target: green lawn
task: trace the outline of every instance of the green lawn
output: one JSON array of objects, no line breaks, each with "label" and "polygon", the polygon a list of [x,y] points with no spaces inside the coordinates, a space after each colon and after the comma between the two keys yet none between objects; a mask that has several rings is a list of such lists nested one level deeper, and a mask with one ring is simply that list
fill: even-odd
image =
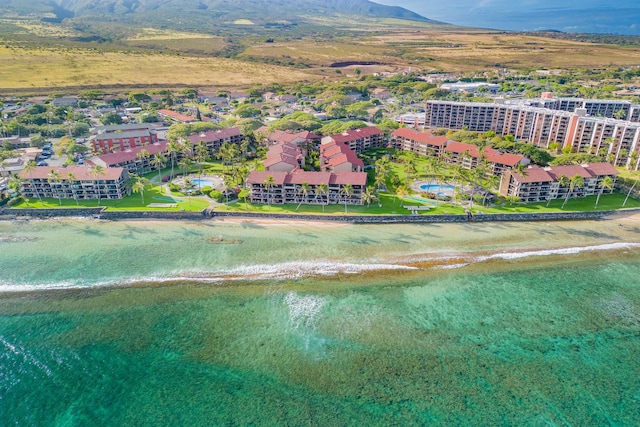
[{"label": "green lawn", "polygon": [[138,210],[161,211],[179,211],[182,209],[186,211],[201,211],[210,205],[210,200],[199,197],[181,197],[177,207],[173,208],[158,208],[148,207],[147,205],[153,203],[172,203],[170,200],[161,199],[166,197],[164,191],[161,186],[154,185],[147,188],[144,194],[144,205],[142,202],[142,198],[140,194],[132,194],[120,200],[101,200],[99,204],[97,200],[79,200],[77,205],[75,200],[71,199],[61,199],[62,204],[55,198],[43,198],[42,203],[37,199],[30,199],[28,203],[22,202],[12,207],[16,208],[85,208],[106,207],[110,210]]},{"label": "green lawn", "polygon": [[[354,215],[408,215],[412,213],[403,206],[432,206],[430,210],[420,212],[420,215],[449,214],[465,214],[465,208],[456,204],[439,202],[437,208],[432,201],[421,203],[408,196],[401,207],[400,200],[387,193],[380,194],[382,206],[381,207],[376,203],[368,207],[366,206],[347,205],[347,214]],[[583,211],[594,211],[596,195],[581,199],[570,199],[564,209],[560,209],[564,200],[553,200],[547,208],[545,203],[516,204],[491,207],[482,207],[474,204],[472,211],[476,213],[498,214],[521,213],[568,212]],[[307,205],[303,204],[298,208],[298,204],[272,205],[254,205],[249,203],[245,206],[244,201],[236,201],[228,205],[218,206],[215,210],[224,211],[262,213],[301,214],[323,214],[322,205]],[[610,195],[602,195],[597,211],[621,209],[626,195],[615,193]],[[333,204],[324,207],[324,215],[345,215],[345,209],[343,204]],[[629,199],[625,208],[640,208],[640,201]]]},{"label": "green lawn", "polygon": [[[421,214],[460,214],[464,213],[464,209],[458,206],[440,203],[437,207],[431,203],[421,203],[416,201],[406,200],[402,203],[399,199],[388,193],[380,193],[381,205],[380,207],[377,202],[373,203],[368,207],[365,205],[347,205],[347,209],[346,214],[359,215],[407,215],[412,212],[403,206],[432,206],[430,210],[421,212]],[[215,207],[216,210],[224,211],[265,213],[300,214],[323,214],[323,209],[321,205],[300,205],[299,210],[297,204],[271,205],[254,205],[249,203],[245,206],[244,201],[237,201],[226,206]],[[344,204],[331,204],[324,207],[324,214],[329,215],[345,215],[345,208]]]},{"label": "green lawn", "polygon": [[[563,199],[556,199],[551,201],[546,208],[546,202],[522,204],[518,203],[511,205],[507,204],[498,207],[484,208],[474,206],[473,212],[478,213],[527,213],[556,212],[595,211],[595,203],[597,196],[588,196],[590,197],[575,199],[569,199],[563,210],[561,207],[563,203]],[[601,196],[597,210],[600,211],[621,209],[626,195],[619,193],[615,193]],[[636,208],[640,207],[640,201],[629,198],[624,208]]]}]

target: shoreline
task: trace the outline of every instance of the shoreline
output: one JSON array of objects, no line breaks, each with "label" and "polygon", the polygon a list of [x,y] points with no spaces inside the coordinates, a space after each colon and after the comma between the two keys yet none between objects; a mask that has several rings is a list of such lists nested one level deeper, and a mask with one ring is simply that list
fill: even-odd
[{"label": "shoreline", "polygon": [[395,223],[414,224],[441,223],[468,223],[559,221],[592,220],[613,220],[637,223],[640,219],[640,208],[632,208],[621,210],[575,212],[508,213],[495,214],[455,215],[334,215],[302,214],[281,214],[207,211],[197,212],[139,211],[106,211],[101,208],[79,209],[63,209],[10,209],[0,210],[0,220],[15,220],[80,218],[90,220],[125,221],[155,221],[159,220],[180,221],[192,221],[215,220],[223,222],[263,223],[271,225],[316,223],[333,224],[391,224]]}]

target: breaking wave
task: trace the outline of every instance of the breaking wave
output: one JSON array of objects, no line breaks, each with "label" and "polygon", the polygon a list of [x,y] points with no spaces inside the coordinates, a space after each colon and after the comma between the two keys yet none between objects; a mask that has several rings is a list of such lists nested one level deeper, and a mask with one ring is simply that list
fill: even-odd
[{"label": "breaking wave", "polygon": [[79,289],[153,284],[182,283],[210,284],[235,281],[288,280],[310,277],[329,277],[344,274],[360,274],[370,272],[390,271],[447,270],[460,269],[470,265],[492,260],[512,261],[526,258],[559,255],[573,255],[591,251],[607,251],[635,249],[640,248],[640,243],[625,242],[607,244],[526,251],[498,252],[485,255],[466,253],[449,255],[435,254],[416,255],[393,262],[383,263],[346,263],[326,261],[308,262],[304,261],[273,264],[248,265],[221,271],[185,271],[146,276],[141,276],[88,283],[81,280],[71,280],[54,283],[10,283],[0,280],[0,293],[43,291],[50,290]]}]

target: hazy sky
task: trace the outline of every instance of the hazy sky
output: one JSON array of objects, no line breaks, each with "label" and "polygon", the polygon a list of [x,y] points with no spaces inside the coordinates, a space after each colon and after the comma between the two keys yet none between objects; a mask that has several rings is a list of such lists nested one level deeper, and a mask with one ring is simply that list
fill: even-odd
[{"label": "hazy sky", "polygon": [[500,29],[527,30],[553,29],[571,32],[611,32],[627,34],[640,34],[640,0],[483,0],[371,0],[377,3],[404,7],[431,19],[462,25]]}]

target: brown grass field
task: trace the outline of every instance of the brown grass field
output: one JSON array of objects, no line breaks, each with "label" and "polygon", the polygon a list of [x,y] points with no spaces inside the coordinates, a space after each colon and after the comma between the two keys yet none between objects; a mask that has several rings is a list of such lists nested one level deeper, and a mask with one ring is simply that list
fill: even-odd
[{"label": "brown grass field", "polygon": [[137,85],[170,87],[177,86],[216,86],[220,85],[238,87],[274,82],[287,83],[306,80],[315,77],[303,72],[283,67],[235,60],[224,58],[114,52],[100,52],[92,50],[29,49],[9,48],[2,46],[0,50],[0,89],[7,94],[18,89],[28,90],[76,87],[133,87]]},{"label": "brown grass field", "polygon": [[[274,43],[265,43],[264,38],[247,36],[234,41],[241,50],[234,60],[211,56],[229,46],[225,38],[201,34],[144,29],[137,35],[121,41],[122,51],[101,51],[81,47],[73,48],[35,47],[37,43],[15,43],[10,40],[0,40],[0,93],[49,91],[53,89],[100,87],[185,87],[243,87],[274,82],[287,83],[337,77],[335,70],[327,68],[334,62],[376,62],[381,64],[375,69],[393,71],[411,66],[424,71],[444,71],[459,72],[489,70],[497,68],[521,69],[530,68],[593,68],[640,65],[640,49],[620,46],[578,42],[492,31],[419,24],[412,28],[393,30],[390,26],[369,31],[359,30],[361,36],[357,38],[337,37],[330,39],[318,37],[276,38]],[[291,61],[308,65],[308,69],[262,64],[259,59],[284,62]],[[19,24],[21,29],[35,36],[46,31],[47,26]]]}]

